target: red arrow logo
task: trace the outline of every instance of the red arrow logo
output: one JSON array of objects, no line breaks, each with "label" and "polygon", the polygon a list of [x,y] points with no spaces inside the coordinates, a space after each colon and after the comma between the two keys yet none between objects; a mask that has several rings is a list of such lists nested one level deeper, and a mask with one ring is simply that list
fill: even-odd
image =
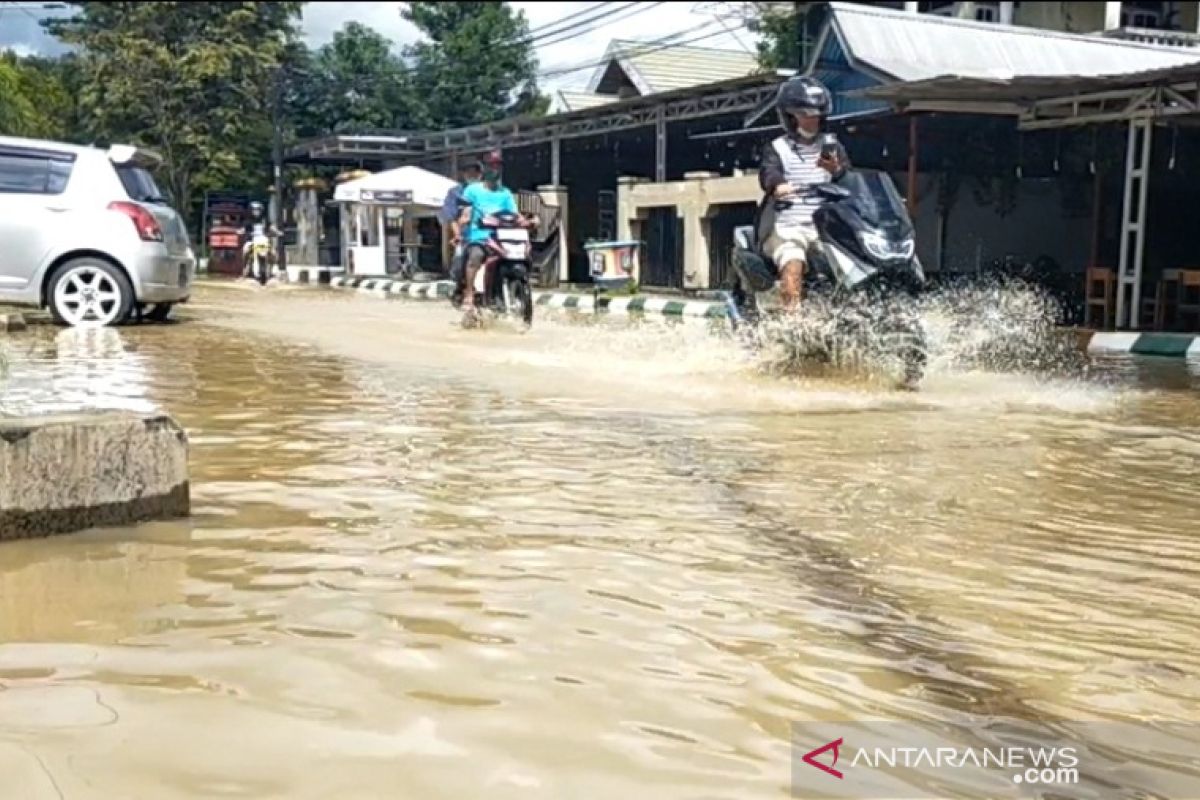
[{"label": "red arrow logo", "polygon": [[[833,768],[836,764],[839,752],[839,748],[843,743],[843,739],[839,738],[811,751],[803,756],[803,761],[808,764],[832,775],[839,779],[843,779],[843,773]],[[826,765],[816,760],[815,757],[831,749],[833,752],[833,759],[831,765]]]}]

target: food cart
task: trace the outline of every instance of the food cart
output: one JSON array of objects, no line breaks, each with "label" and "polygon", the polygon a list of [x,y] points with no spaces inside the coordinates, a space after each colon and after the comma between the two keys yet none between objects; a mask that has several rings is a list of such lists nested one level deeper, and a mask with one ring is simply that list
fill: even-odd
[{"label": "food cart", "polygon": [[335,190],[334,201],[343,205],[346,239],[342,246],[342,262],[349,274],[363,276],[385,276],[399,273],[409,276],[418,260],[415,252],[426,245],[417,240],[416,219],[438,215],[447,194],[456,182],[437,174],[412,165],[341,183]]}]

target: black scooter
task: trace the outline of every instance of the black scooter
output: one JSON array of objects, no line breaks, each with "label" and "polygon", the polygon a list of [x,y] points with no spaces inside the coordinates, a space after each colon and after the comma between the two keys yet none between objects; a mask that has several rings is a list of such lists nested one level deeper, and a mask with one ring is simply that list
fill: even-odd
[{"label": "black scooter", "polygon": [[[914,227],[900,195],[886,172],[853,170],[837,183],[820,184],[805,188],[825,200],[812,216],[818,238],[808,251],[804,305],[823,298],[834,311],[832,328],[817,342],[805,342],[810,355],[827,362],[843,361],[846,353],[876,365],[886,361],[898,366],[898,386],[914,390],[923,378],[928,359],[926,335],[911,300],[926,287],[926,278],[915,252]],[[733,257],[735,284],[726,301],[734,330],[752,333],[771,315],[770,298],[778,279],[778,269],[761,250],[779,214],[790,202],[767,197],[760,205],[754,226],[736,229]]]}]

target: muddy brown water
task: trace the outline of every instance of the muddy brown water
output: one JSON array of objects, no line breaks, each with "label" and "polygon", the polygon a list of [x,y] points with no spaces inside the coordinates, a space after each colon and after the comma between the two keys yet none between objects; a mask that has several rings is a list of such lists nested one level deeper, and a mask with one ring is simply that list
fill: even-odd
[{"label": "muddy brown water", "polygon": [[[87,407],[166,409],[191,433],[194,518],[183,522],[95,532],[0,547],[0,772],[4,797],[37,798],[788,798],[793,724],[832,719],[1118,719],[1140,726],[1200,718],[1200,492],[1200,368],[1112,358],[1084,376],[1047,378],[944,372],[913,396],[833,380],[787,381],[755,375],[696,325],[628,329],[541,320],[532,332],[458,330],[448,308],[288,289],[269,292],[205,288],[179,324],[85,333],[42,328],[4,343],[11,366],[1,399],[5,413]],[[1154,764],[1133,738],[1105,743],[1125,771],[1098,796],[1133,796],[1134,789],[1196,772],[1186,757]],[[982,797],[978,790],[927,786],[928,796]],[[1200,753],[1200,730],[1181,752]]]}]

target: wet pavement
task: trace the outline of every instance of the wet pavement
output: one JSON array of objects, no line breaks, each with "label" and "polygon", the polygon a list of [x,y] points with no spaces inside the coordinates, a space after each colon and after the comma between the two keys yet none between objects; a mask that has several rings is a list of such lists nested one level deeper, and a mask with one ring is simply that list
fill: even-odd
[{"label": "wet pavement", "polygon": [[[1189,720],[1200,714],[1200,531],[1196,510],[1200,447],[1200,366],[1110,357],[1078,377],[942,372],[911,396],[837,379],[789,380],[758,375],[733,346],[711,338],[701,325],[618,327],[539,320],[532,331],[463,331],[443,304],[402,304],[304,289],[204,289],[179,324],[82,333],[44,327],[4,342],[11,370],[0,398],[5,414],[85,407],[167,409],[191,435],[194,518],[0,547],[0,768],[7,798],[333,797],[787,798],[793,724],[822,719],[1020,716],[1029,719]],[[1124,740],[1110,750],[1134,766],[1150,761]],[[1131,796],[1140,772],[1105,796]]]}]

